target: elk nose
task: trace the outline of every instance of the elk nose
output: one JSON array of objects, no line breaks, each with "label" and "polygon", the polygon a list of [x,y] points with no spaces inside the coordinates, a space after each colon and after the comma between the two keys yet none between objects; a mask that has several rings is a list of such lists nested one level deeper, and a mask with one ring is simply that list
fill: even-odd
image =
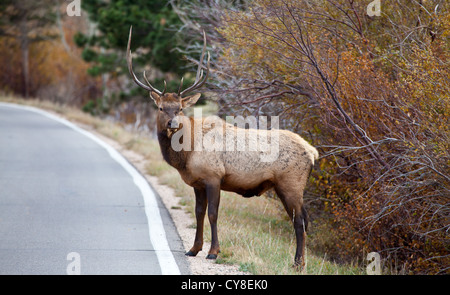
[{"label": "elk nose", "polygon": [[179,124],[177,120],[176,119],[173,119],[169,120],[167,124],[168,126],[168,128],[178,128],[179,126]]}]

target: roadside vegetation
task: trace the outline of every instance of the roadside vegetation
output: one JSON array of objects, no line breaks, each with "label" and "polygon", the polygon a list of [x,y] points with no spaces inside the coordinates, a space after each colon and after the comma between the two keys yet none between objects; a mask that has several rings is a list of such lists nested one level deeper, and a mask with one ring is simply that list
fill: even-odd
[{"label": "roadside vegetation", "polygon": [[[202,29],[206,32],[212,72],[202,90],[203,114],[234,115],[279,116],[281,128],[298,133],[319,150],[320,158],[313,170],[304,198],[312,224],[308,237],[308,273],[362,273],[368,252],[377,252],[381,255],[382,273],[403,274],[448,274],[450,270],[450,196],[450,5],[446,0],[380,1],[380,15],[367,15],[367,5],[373,1],[333,0],[167,0],[82,0],[80,17],[66,17],[67,1],[5,0],[0,5],[0,91],[13,94],[1,99],[19,101],[12,96],[37,97],[43,101],[29,100],[25,102],[56,111],[71,119],[88,125],[152,160],[148,171],[176,190],[182,204],[192,212],[193,195],[174,170],[161,160],[158,143],[154,140],[155,108],[148,95],[130,80],[125,59],[125,50],[130,25],[134,28],[132,51],[136,74],[145,72],[155,88],[162,89],[166,79],[169,92],[176,91],[182,77],[186,86],[195,79],[194,73],[202,47]],[[293,233],[274,193],[248,200],[223,192],[219,215],[219,232],[222,248],[219,263],[235,263],[254,273],[289,273],[293,252]]]}]

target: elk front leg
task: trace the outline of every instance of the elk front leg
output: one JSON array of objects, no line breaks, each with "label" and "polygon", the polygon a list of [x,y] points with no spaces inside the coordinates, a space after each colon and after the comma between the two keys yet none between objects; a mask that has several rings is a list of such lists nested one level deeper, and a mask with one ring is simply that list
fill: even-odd
[{"label": "elk front leg", "polygon": [[211,247],[208,254],[206,258],[209,259],[216,259],[220,251],[217,230],[217,226],[218,212],[220,200],[220,182],[212,184],[206,184],[206,193],[208,204],[208,216],[211,228]]},{"label": "elk front leg", "polygon": [[200,189],[194,188],[196,199],[195,212],[197,224],[196,229],[195,241],[193,247],[184,255],[191,256],[197,256],[198,252],[202,250],[203,242],[203,235],[204,219],[206,211],[207,205],[206,189]]}]

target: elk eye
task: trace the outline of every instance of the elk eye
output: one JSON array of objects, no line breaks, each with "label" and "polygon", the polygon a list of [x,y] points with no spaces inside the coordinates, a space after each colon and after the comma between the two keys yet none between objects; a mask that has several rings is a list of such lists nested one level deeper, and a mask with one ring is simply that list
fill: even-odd
[{"label": "elk eye", "polygon": [[161,112],[163,110],[161,106],[159,109]]}]

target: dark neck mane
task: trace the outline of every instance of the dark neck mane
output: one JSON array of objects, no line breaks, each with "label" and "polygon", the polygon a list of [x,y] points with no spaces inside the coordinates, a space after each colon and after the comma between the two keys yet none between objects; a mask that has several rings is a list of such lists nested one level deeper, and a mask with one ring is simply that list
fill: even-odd
[{"label": "dark neck mane", "polygon": [[176,152],[172,149],[171,144],[171,138],[167,134],[167,130],[158,130],[157,134],[160,147],[164,160],[170,165],[178,170],[184,170],[186,167],[186,162],[187,156],[185,151]]}]

